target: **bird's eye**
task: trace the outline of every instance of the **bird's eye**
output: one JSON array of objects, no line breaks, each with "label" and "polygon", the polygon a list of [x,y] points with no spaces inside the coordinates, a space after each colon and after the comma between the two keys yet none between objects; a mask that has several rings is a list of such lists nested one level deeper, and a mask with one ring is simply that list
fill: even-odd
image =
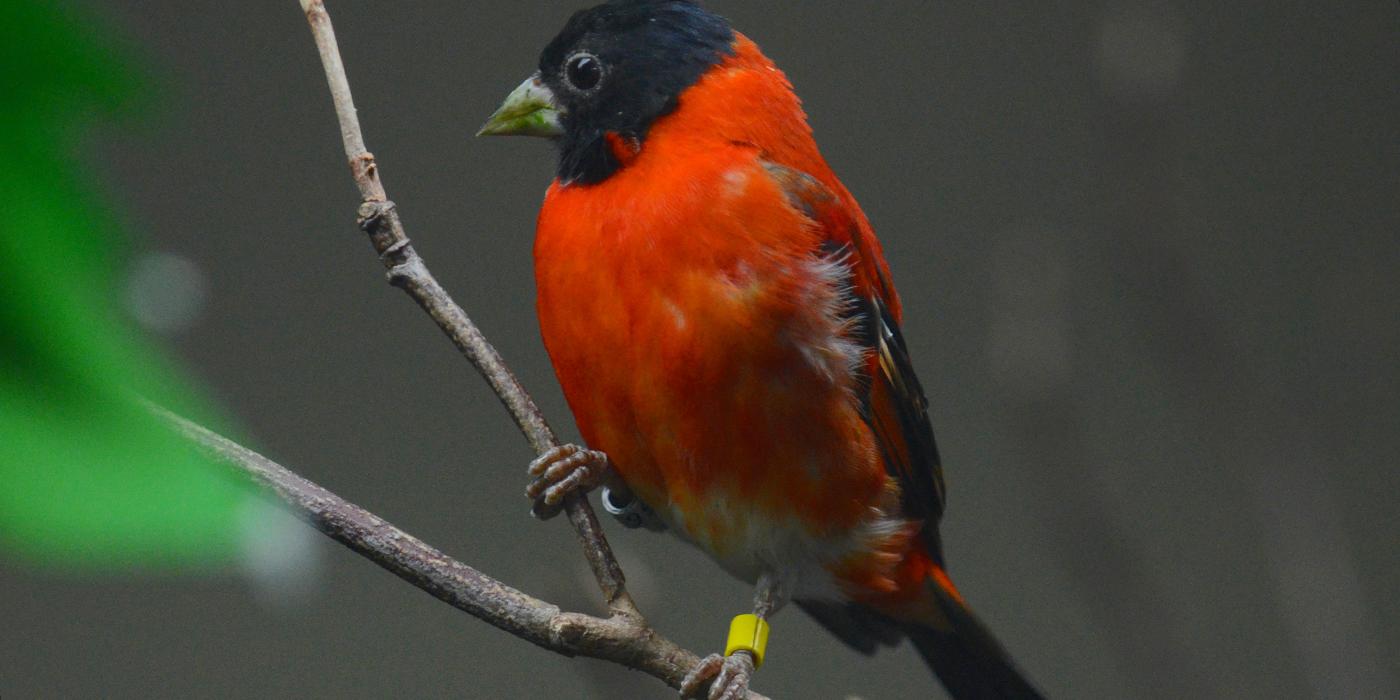
[{"label": "bird's eye", "polygon": [[588,91],[596,88],[601,81],[603,73],[602,65],[598,58],[590,54],[580,53],[569,58],[566,64],[566,77],[572,86],[581,91]]}]

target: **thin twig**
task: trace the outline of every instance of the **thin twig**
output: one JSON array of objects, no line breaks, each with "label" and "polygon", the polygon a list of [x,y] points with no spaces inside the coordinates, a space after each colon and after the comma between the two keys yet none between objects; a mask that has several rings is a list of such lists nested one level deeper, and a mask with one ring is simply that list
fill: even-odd
[{"label": "thin twig", "polygon": [[[331,21],[322,0],[300,0],[318,47],[332,95],[351,172],[362,197],[358,220],[387,269],[390,283],[404,290],[427,312],[464,355],[486,379],[537,453],[542,453],[558,445],[557,438],[540,411],[490,343],[435,279],[410,243],[395,204],[388,199],[373,155],[367,151]],[[588,561],[612,614],[641,617],[626,588],[625,578],[605,538],[597,518],[585,496],[572,495],[565,500],[564,509],[579,538]]]},{"label": "thin twig", "polygon": [[[275,494],[316,529],[431,595],[492,625],[546,649],[568,656],[581,656],[610,661],[652,675],[677,689],[685,675],[699,662],[699,658],[630,616],[597,617],[561,611],[557,606],[525,594],[450,557],[391,524],[259,454],[153,404],[146,404],[150,411],[215,458],[238,467],[258,485]],[[751,700],[767,700],[762,696],[750,693]]]}]

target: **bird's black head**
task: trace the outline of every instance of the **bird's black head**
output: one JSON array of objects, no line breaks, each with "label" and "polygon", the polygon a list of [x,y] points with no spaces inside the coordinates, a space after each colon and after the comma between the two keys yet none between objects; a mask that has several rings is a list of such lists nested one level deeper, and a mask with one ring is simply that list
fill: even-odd
[{"label": "bird's black head", "polygon": [[[681,94],[733,50],[734,33],[727,21],[690,0],[614,0],[575,14],[541,54],[538,74],[513,94],[482,133],[557,136],[560,149],[558,176],[562,182],[589,184],[601,182],[622,166],[604,137],[610,133],[642,143],[654,121],[675,109]],[[539,103],[548,100],[556,114],[541,120]]]}]

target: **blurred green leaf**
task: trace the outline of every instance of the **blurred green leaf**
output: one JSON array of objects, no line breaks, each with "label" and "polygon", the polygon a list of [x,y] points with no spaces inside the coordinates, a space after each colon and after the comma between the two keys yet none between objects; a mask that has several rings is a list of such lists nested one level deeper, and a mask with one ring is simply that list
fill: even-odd
[{"label": "blurred green leaf", "polygon": [[76,151],[80,135],[94,121],[137,110],[142,82],[94,23],[44,0],[11,0],[0,4],[0,196],[0,412],[0,547],[22,559],[45,565],[85,568],[161,568],[220,565],[238,554],[239,517],[252,494],[222,466],[212,464],[131,401],[137,394],[206,422],[212,414],[155,346],[141,336],[121,312],[118,273],[124,238],[83,177]]}]

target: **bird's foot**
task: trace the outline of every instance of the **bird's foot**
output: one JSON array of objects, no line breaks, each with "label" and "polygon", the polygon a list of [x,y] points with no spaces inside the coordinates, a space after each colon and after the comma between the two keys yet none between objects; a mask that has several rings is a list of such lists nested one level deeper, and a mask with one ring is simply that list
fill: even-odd
[{"label": "bird's foot", "polygon": [[563,500],[570,494],[575,492],[586,493],[599,486],[610,469],[610,464],[606,454],[571,444],[552,448],[531,463],[527,471],[531,479],[525,495],[533,501],[532,512],[542,520],[552,518],[560,512]]},{"label": "bird's foot", "polygon": [[[747,695],[748,688],[755,669],[753,657],[747,651],[737,651],[732,655],[727,657],[715,653],[705,658],[690,671],[681,684],[680,693],[681,699],[704,698],[708,700],[743,700]],[[708,695],[701,694],[707,683],[709,687]]]}]

